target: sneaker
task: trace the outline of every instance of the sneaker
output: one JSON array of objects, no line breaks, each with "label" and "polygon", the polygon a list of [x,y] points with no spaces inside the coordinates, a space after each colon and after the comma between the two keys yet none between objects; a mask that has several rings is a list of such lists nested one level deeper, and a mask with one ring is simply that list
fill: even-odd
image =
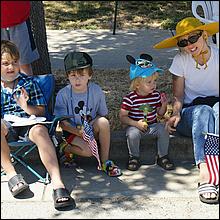
[{"label": "sneaker", "polygon": [[108,160],[103,163],[102,164],[101,170],[105,172],[108,176],[113,177],[117,177],[122,175],[121,169],[116,165],[115,165],[113,161],[109,160]]}]

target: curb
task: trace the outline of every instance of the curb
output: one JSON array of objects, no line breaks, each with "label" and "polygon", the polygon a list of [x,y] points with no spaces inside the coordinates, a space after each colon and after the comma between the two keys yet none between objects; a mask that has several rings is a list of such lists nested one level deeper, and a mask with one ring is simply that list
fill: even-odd
[{"label": "curb", "polygon": [[[181,161],[194,161],[193,147],[192,140],[191,138],[180,136],[176,136],[170,135],[170,139],[169,154],[170,159],[174,161],[176,160]],[[112,132],[111,137],[110,158],[111,158],[115,160],[127,160],[128,158],[128,151],[125,133],[124,131],[114,131],[116,132]],[[140,146],[140,158],[143,162],[150,163],[154,163],[157,153],[156,138],[152,136],[149,135],[144,137],[141,141]]]}]

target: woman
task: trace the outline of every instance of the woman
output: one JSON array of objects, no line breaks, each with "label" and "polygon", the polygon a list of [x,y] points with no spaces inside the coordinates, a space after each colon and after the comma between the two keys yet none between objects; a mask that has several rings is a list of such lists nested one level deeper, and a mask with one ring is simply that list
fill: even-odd
[{"label": "woman", "polygon": [[178,46],[179,52],[174,58],[169,70],[173,75],[173,114],[167,122],[166,127],[170,133],[176,131],[183,135],[192,137],[194,149],[194,156],[196,164],[199,169],[199,180],[198,187],[199,197],[201,201],[209,204],[218,202],[218,191],[219,181],[215,184],[210,182],[208,169],[205,158],[204,151],[205,137],[204,133],[212,133],[219,134],[219,119],[219,49],[214,45],[209,45],[207,41],[209,36],[211,36],[219,31],[219,22],[215,22],[204,25],[197,18],[191,17],[187,17],[176,24],[176,35],[170,38],[164,40],[153,46],[158,49]]}]

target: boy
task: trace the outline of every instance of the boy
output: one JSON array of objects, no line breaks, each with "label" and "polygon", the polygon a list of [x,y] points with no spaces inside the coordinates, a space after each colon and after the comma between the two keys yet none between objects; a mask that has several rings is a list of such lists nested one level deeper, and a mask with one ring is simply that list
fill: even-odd
[{"label": "boy", "polygon": [[[15,115],[21,117],[28,117],[31,115],[44,116],[45,110],[45,101],[42,93],[38,85],[33,82],[32,79],[19,71],[19,54],[18,49],[14,43],[3,39],[1,42],[1,117],[1,164],[9,180],[8,183],[9,188],[13,196],[16,196],[29,188],[28,184],[26,183],[21,174],[17,174],[14,167],[11,162],[10,155],[10,149],[8,143],[9,142],[18,140],[18,136],[28,135],[29,139],[37,145],[41,159],[43,163],[50,175],[53,187],[53,195],[55,208],[69,206],[73,204],[73,200],[70,196],[61,179],[55,148],[49,136],[47,128],[41,124],[37,124],[32,126],[16,127],[11,127],[9,123],[3,119],[5,114]],[[17,96],[18,92],[21,95]]]},{"label": "boy", "polygon": [[[105,117],[108,112],[104,94],[101,88],[96,84],[89,81],[93,75],[92,64],[93,64],[92,59],[87,53],[74,51],[67,54],[64,59],[64,64],[66,73],[69,80],[70,84],[60,90],[57,95],[54,112],[56,116],[67,115],[74,115],[70,120],[61,121],[60,125],[64,133],[65,138],[68,143],[64,149],[63,148],[64,153],[70,153],[87,157],[95,156],[99,162],[99,169],[103,170],[108,175],[114,177],[121,175],[121,170],[110,160],[108,160],[109,156],[110,142],[110,127],[109,122]],[[100,149],[95,148],[91,149],[83,134],[85,123],[93,130],[95,139],[99,141]],[[99,152],[100,154],[100,161],[99,159]],[[93,151],[96,151],[95,155]]]},{"label": "boy", "polygon": [[165,96],[161,96],[159,92],[156,89],[156,84],[155,80],[160,72],[162,72],[162,70],[156,67],[152,62],[152,57],[147,54],[142,54],[139,59],[135,59],[129,55],[126,56],[127,60],[131,63],[130,68],[130,74],[131,84],[130,88],[132,91],[127,95],[123,99],[120,111],[120,120],[122,124],[126,126],[126,134],[128,146],[129,153],[129,157],[127,167],[128,170],[135,171],[139,169],[140,165],[140,160],[139,149],[140,141],[141,137],[147,134],[154,134],[157,138],[157,143],[158,151],[157,164],[166,170],[171,170],[174,166],[170,161],[168,157],[169,135],[162,123],[158,123],[156,117],[158,113],[159,117],[164,115],[167,109],[167,100]]}]

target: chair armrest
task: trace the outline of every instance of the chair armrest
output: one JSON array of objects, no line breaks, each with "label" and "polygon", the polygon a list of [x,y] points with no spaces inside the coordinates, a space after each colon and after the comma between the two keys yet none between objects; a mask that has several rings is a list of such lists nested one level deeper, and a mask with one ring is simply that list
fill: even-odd
[{"label": "chair armrest", "polygon": [[53,119],[49,129],[49,134],[52,135],[54,134],[58,123],[61,121],[71,118],[76,117],[73,115],[67,115],[69,116],[64,115],[62,116],[55,116],[54,119]]}]

